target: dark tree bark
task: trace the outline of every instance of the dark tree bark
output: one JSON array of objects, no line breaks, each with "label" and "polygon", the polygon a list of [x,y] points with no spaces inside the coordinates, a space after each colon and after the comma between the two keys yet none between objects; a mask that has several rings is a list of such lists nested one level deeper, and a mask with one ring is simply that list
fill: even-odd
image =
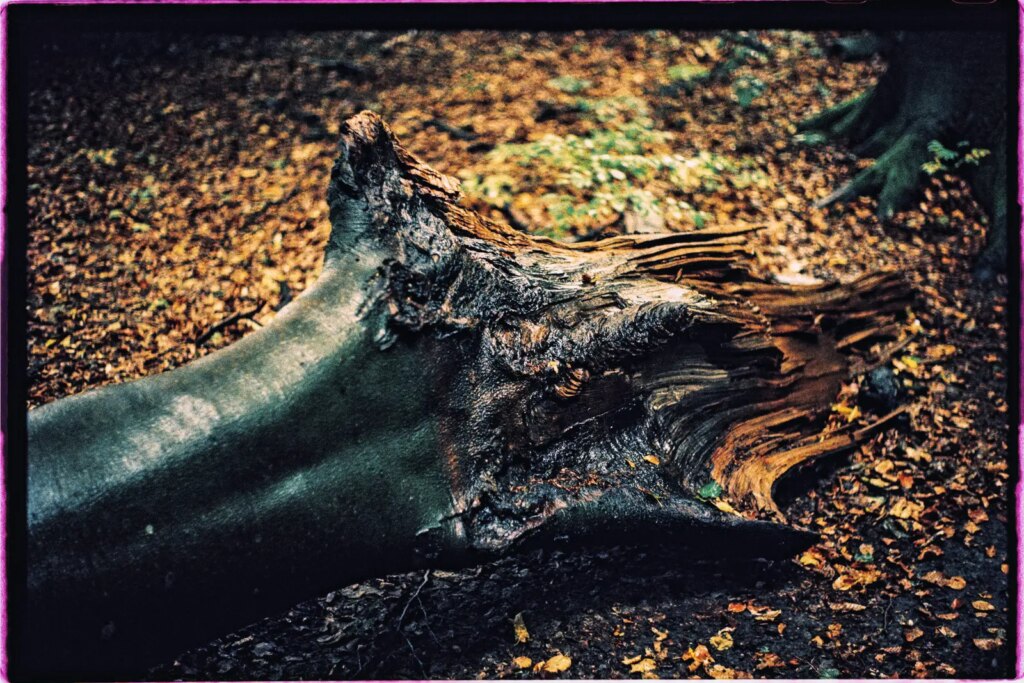
[{"label": "dark tree bark", "polygon": [[[876,162],[819,204],[825,205],[862,195],[878,195],[878,213],[884,220],[910,205],[918,195],[925,173],[921,166],[933,158],[927,143],[935,139],[954,149],[959,141],[969,141],[971,147],[988,149],[991,153],[974,168],[964,166],[976,195],[989,217],[988,244],[978,262],[978,272],[985,275],[1006,269],[1007,249],[1006,142],[1007,123],[1006,40],[1002,34],[962,32],[905,32],[885,37],[888,68],[875,87],[860,96],[803,121],[799,128],[850,143],[856,154],[875,158]],[[863,41],[851,40],[839,48],[858,53],[866,47]]]},{"label": "dark tree bark", "polygon": [[[777,557],[790,555],[814,541],[815,535],[786,525],[771,499],[774,483],[794,465],[863,441],[873,428],[817,436],[842,381],[879,363],[900,336],[907,291],[894,273],[871,274],[849,284],[787,288],[751,276],[742,227],[565,245],[490,222],[457,206],[457,182],[415,161],[377,117],[366,112],[346,122],[329,192],[333,229],[319,281],[263,328],[223,351],[162,375],[61,400],[29,413],[29,622],[22,634],[22,666],[42,677],[119,677],[306,598],[367,577],[417,568],[464,566],[530,548],[624,543],[713,549],[724,554]],[[714,480],[747,515],[722,510],[697,494]],[[755,520],[759,509],[778,521]]]}]

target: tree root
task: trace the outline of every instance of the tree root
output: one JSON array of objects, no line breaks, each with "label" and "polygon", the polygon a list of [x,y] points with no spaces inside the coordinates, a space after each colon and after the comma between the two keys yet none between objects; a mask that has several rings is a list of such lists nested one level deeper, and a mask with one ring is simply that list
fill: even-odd
[{"label": "tree root", "polygon": [[921,166],[928,160],[927,137],[918,132],[912,131],[903,134],[868,168],[860,172],[850,181],[823,199],[815,203],[815,207],[822,208],[837,202],[848,201],[862,195],[874,195],[878,197],[877,215],[884,220],[890,220],[896,212],[909,205],[917,194],[923,173]]}]

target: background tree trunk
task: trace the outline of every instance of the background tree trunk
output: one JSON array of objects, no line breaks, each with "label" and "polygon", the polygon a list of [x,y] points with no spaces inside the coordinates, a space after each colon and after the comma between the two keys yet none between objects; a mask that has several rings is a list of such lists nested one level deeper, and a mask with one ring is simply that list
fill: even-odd
[{"label": "background tree trunk", "polygon": [[[977,197],[989,216],[989,242],[978,263],[979,274],[1005,270],[1007,253],[1006,141],[1006,46],[1002,36],[983,33],[946,31],[942,32],[906,32],[888,37],[888,68],[874,88],[859,96],[801,122],[800,129],[847,141],[858,155],[876,158],[875,163],[821,202],[822,206],[865,194],[878,195],[878,214],[886,220],[915,200],[925,174],[921,166],[935,157],[927,145],[934,139],[954,150],[960,141],[967,141],[969,148],[985,148],[991,152],[977,166],[963,165]],[[863,47],[860,41],[846,41],[855,48]],[[836,46],[843,56],[845,43]]]}]

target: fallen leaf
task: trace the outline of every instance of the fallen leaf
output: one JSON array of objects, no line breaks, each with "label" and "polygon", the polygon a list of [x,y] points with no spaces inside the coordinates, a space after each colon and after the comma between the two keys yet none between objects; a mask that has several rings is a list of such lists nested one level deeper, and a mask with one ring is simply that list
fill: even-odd
[{"label": "fallen leaf", "polygon": [[520,656],[513,659],[513,664],[520,669],[529,669],[532,665],[532,660],[528,657]]},{"label": "fallen leaf", "polygon": [[513,622],[515,641],[517,643],[525,643],[529,640],[530,635],[524,621],[522,613],[520,612],[515,615]]},{"label": "fallen leaf", "polygon": [[706,668],[707,673],[714,679],[727,680],[735,679],[739,677],[735,670],[724,666],[720,664],[714,664],[713,666]]},{"label": "fallen leaf", "polygon": [[630,667],[630,673],[645,673],[653,671],[657,668],[657,664],[652,658],[645,658],[641,659]]},{"label": "fallen leaf", "polygon": [[785,662],[777,654],[769,652],[755,652],[754,656],[757,661],[755,667],[757,670],[761,670],[769,668],[779,668],[785,666]]},{"label": "fallen leaf", "polygon": [[714,660],[706,646],[699,643],[696,647],[690,648],[682,656],[683,661],[692,661],[688,669],[692,672],[701,666],[714,662]]},{"label": "fallen leaf", "polygon": [[915,501],[911,501],[902,497],[897,499],[890,508],[889,513],[892,516],[901,519],[918,519],[921,513],[924,509],[924,505]]},{"label": "fallen leaf", "polygon": [[723,628],[715,635],[709,639],[710,644],[718,651],[723,651],[732,648],[734,642],[731,633],[734,629],[732,628]]},{"label": "fallen leaf", "polygon": [[543,663],[542,670],[548,673],[560,673],[569,669],[572,664],[571,658],[562,654],[557,654]]},{"label": "fallen leaf", "polygon": [[842,612],[858,612],[866,610],[866,606],[852,602],[833,603],[828,604],[833,611]]},{"label": "fallen leaf", "polygon": [[999,648],[1002,644],[1002,640],[997,638],[974,638],[973,642],[975,646],[984,651],[990,651]]}]

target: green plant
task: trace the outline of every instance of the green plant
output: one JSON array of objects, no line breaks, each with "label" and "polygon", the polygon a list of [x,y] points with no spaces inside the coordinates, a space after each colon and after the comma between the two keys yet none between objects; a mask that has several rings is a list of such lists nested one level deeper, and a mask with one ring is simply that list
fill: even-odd
[{"label": "green plant", "polygon": [[927,144],[928,151],[934,156],[931,160],[922,164],[922,169],[931,176],[941,171],[949,171],[958,169],[965,165],[977,166],[983,158],[990,155],[990,150],[983,148],[971,148],[969,141],[962,141],[958,142],[955,149],[946,148],[939,140],[932,140]]},{"label": "green plant", "polygon": [[689,157],[672,152],[673,134],[657,129],[644,101],[634,97],[601,99],[577,99],[576,108],[586,120],[598,125],[585,134],[549,135],[528,143],[498,145],[487,156],[494,173],[464,177],[464,190],[469,197],[505,211],[519,195],[532,194],[550,221],[541,232],[559,238],[588,232],[596,226],[616,221],[616,216],[630,212],[642,217],[656,215],[661,223],[702,228],[709,217],[691,206],[684,196],[700,191],[713,191],[726,183],[738,188],[766,182],[763,174],[753,170],[751,160],[736,161],[704,151]]},{"label": "green plant", "polygon": [[546,81],[548,86],[570,94],[578,94],[590,88],[593,84],[591,81],[574,77],[569,75],[563,75]]},{"label": "green plant", "polygon": [[666,74],[671,82],[691,83],[704,80],[709,76],[710,70],[706,67],[699,65],[685,63],[675,65],[668,68]]},{"label": "green plant", "polygon": [[733,83],[733,91],[737,101],[742,108],[746,108],[750,106],[752,102],[763,94],[766,86],[760,79],[748,76],[743,76],[736,79]]}]

